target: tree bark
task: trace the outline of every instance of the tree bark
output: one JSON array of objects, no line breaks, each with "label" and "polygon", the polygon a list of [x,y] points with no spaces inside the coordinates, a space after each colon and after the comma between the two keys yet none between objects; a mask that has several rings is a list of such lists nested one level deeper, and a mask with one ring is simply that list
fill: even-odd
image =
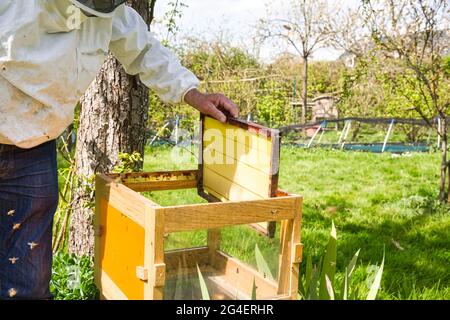
[{"label": "tree bark", "polygon": [[[447,134],[447,127],[446,118],[441,118],[441,126],[439,129],[441,136],[441,162],[440,179],[440,183],[439,200],[442,202],[448,201],[449,197],[448,193],[446,190],[446,181],[448,168],[447,159],[447,145],[448,141]],[[449,182],[450,184],[450,179]]]},{"label": "tree bark", "polygon": [[[92,178],[97,173],[111,171],[118,162],[118,156],[120,152],[130,153],[137,151],[144,155],[145,136],[148,114],[148,90],[140,81],[137,76],[127,76],[120,63],[110,54],[99,74],[81,99],[81,111],[79,119],[78,136],[76,148],[76,174],[79,180],[72,198],[72,211],[69,238],[69,251],[78,255],[93,255],[94,234],[93,225],[93,207],[94,195]],[[127,2],[140,13],[149,26],[153,15],[153,9],[156,1],[152,1],[150,6],[148,0],[133,0]]]},{"label": "tree bark", "polygon": [[307,105],[308,101],[308,96],[307,98],[308,90],[307,86],[308,84],[308,58],[304,56],[303,60],[302,73],[302,101],[301,120],[301,124],[305,124],[306,122]]}]

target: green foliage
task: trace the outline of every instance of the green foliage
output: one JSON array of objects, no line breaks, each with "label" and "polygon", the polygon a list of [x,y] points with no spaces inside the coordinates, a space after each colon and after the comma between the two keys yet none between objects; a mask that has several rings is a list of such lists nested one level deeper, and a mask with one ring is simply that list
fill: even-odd
[{"label": "green foliage", "polygon": [[257,265],[257,268],[258,270],[265,278],[268,277],[271,279],[275,279],[274,278],[270,269],[267,262],[266,261],[257,244],[255,246],[255,257]]},{"label": "green foliage", "polygon": [[309,94],[308,95],[311,99],[319,95],[324,94],[337,94],[341,90],[340,85],[340,79],[342,75],[346,70],[345,66],[339,62],[323,62],[320,61],[316,62],[310,62],[308,72],[308,90]]},{"label": "green foliage", "polygon": [[[299,293],[301,299],[310,300],[333,300],[337,299],[346,300],[361,300],[365,299],[374,301],[381,286],[381,280],[384,264],[384,256],[380,267],[373,266],[375,270],[373,280],[369,272],[367,277],[369,285],[369,291],[366,297],[363,295],[365,290],[361,290],[361,284],[352,285],[352,278],[356,265],[360,250],[356,252],[344,272],[344,279],[335,279],[336,267],[337,243],[336,229],[332,221],[332,227],[324,257],[323,258],[323,265],[320,267],[313,266],[311,256],[307,257],[305,271],[301,272],[301,277],[299,281]],[[335,289],[340,288],[340,291]]]},{"label": "green foliage", "polygon": [[116,173],[128,173],[136,171],[137,165],[143,161],[142,155],[138,152],[133,152],[132,154],[124,153],[119,153],[119,164],[114,167],[113,172]]},{"label": "green foliage", "polygon": [[334,296],[333,292],[331,287],[334,282],[334,278],[336,270],[336,263],[337,241],[336,230],[333,221],[332,223],[332,227],[325,255],[323,261],[320,278],[319,297],[320,300],[327,300]]},{"label": "green foliage", "polygon": [[98,299],[98,291],[94,283],[93,261],[88,257],[79,257],[62,252],[59,252],[54,255],[52,277],[50,284],[50,289],[56,300],[79,300]]},{"label": "green foliage", "polygon": [[186,4],[179,0],[171,1],[167,3],[170,9],[164,14],[164,25],[167,32],[165,39],[161,42],[165,45],[169,45],[171,37],[175,37],[180,30],[179,26],[177,24],[177,20],[182,17],[183,9],[188,7]]},{"label": "green foliage", "polygon": [[257,295],[256,294],[256,290],[257,290],[255,278],[253,280],[253,284],[252,291],[251,300],[256,300]]},{"label": "green foliage", "polygon": [[293,117],[292,110],[287,103],[286,92],[280,89],[280,83],[270,80],[263,84],[262,90],[265,92],[257,96],[256,103],[256,113],[257,117],[262,123],[272,127],[277,127],[286,124],[291,123]]},{"label": "green foliage", "polygon": [[352,276],[356,266],[357,261],[360,251],[360,249],[358,249],[349,264],[345,270],[344,277],[344,282],[343,282],[341,291],[342,295],[342,300],[348,300],[349,294],[349,283],[351,282]]},{"label": "green foliage", "polygon": [[447,78],[449,78],[450,76],[450,56],[446,56],[448,57],[443,58],[442,63],[443,67],[442,68],[444,72],[444,76]]},{"label": "green foliage", "polygon": [[372,284],[370,285],[370,289],[368,294],[366,300],[375,300],[378,292],[381,286],[381,281],[384,268],[385,257],[383,254],[383,259],[381,264],[379,268],[376,270]]},{"label": "green foliage", "polygon": [[200,286],[202,296],[202,300],[210,300],[209,292],[202,274],[198,265],[197,264],[197,269]]},{"label": "green foliage", "polygon": [[[342,116],[377,117],[421,118],[418,109],[425,116],[429,118],[438,116],[437,109],[433,107],[433,101],[430,95],[423,88],[423,84],[413,70],[404,67],[401,60],[385,60],[374,57],[360,59],[354,69],[348,69],[344,71],[340,82],[342,88],[338,107]],[[428,128],[406,125],[396,125],[395,131],[402,131],[407,137],[407,142],[415,142],[428,134]],[[450,93],[448,89],[449,81],[442,79],[438,88],[439,101],[450,101]]]}]

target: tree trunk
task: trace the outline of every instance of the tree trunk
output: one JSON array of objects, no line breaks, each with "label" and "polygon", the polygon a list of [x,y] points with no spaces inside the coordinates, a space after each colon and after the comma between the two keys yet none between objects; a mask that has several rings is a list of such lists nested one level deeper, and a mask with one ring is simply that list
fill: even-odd
[{"label": "tree trunk", "polygon": [[[93,217],[93,207],[94,195],[92,178],[97,173],[111,171],[118,162],[118,156],[120,152],[131,153],[135,151],[144,154],[145,135],[148,113],[148,90],[139,80],[137,76],[131,76],[127,75],[117,60],[110,55],[103,66],[101,71],[81,99],[81,108],[76,149],[76,174],[79,181],[72,198],[72,212],[69,239],[69,251],[78,255],[92,255],[94,242]],[[152,8],[147,0],[135,0],[127,2],[143,16],[145,21],[150,24],[155,1],[151,2]]]},{"label": "tree trunk", "polygon": [[306,122],[307,104],[308,100],[307,96],[308,74],[308,58],[304,56],[303,60],[302,79],[302,101],[301,120],[301,124],[305,124]]},{"label": "tree trunk", "polygon": [[448,201],[448,194],[446,190],[446,181],[448,168],[447,161],[447,145],[448,141],[447,136],[447,127],[446,118],[441,118],[441,126],[439,129],[441,136],[441,159],[440,182],[440,187],[439,198],[441,202]]}]

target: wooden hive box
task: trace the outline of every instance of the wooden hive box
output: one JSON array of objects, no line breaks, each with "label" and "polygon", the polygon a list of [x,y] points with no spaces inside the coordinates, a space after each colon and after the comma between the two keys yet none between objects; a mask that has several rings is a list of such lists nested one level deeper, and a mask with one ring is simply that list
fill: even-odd
[{"label": "wooden hive box", "polygon": [[[257,299],[296,299],[298,279],[303,246],[300,241],[302,197],[278,190],[277,182],[279,161],[279,137],[277,131],[244,121],[232,119],[223,124],[209,117],[201,117],[201,144],[198,170],[118,174],[101,174],[96,177],[95,244],[95,281],[103,299],[165,299],[165,287],[177,274],[183,260],[183,273],[197,274],[197,264],[205,277],[209,288],[222,292],[225,299],[237,298],[235,292],[239,292],[238,299],[250,299],[255,278]],[[250,224],[262,232],[271,233],[261,223],[272,222],[272,227],[276,221],[281,221],[278,281],[274,281],[259,273],[254,269],[220,250],[221,229],[225,227]],[[196,187],[199,195],[211,203],[171,206],[162,206],[139,194],[145,191],[183,189]],[[165,234],[197,230],[207,230],[207,245],[203,247],[164,251]]]}]

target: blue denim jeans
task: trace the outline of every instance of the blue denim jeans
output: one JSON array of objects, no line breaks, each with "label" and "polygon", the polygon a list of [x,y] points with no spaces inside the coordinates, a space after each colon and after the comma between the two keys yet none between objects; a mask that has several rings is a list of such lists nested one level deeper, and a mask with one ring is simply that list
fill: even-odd
[{"label": "blue denim jeans", "polygon": [[49,283],[51,275],[52,257],[52,231],[53,219],[58,203],[58,190],[56,144],[54,140],[31,149],[21,149],[14,146],[0,145],[0,299],[50,299]]}]

